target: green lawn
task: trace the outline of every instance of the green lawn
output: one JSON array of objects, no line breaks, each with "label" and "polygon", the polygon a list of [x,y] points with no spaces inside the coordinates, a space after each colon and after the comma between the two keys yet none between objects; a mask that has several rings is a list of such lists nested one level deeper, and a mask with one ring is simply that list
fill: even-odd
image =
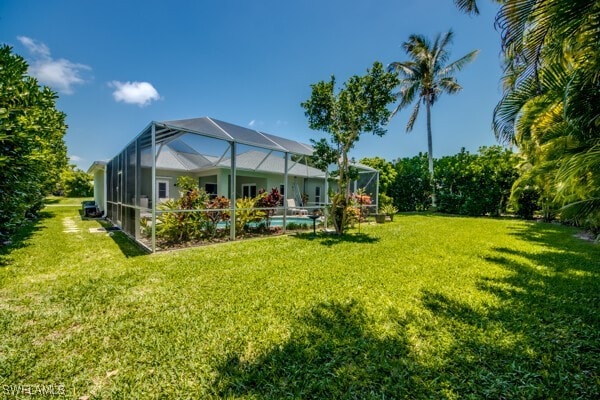
[{"label": "green lawn", "polygon": [[52,203],[35,226],[25,229],[11,249],[0,249],[0,397],[15,398],[7,390],[18,385],[63,385],[68,398],[245,398],[493,398],[588,399],[600,397],[600,246],[573,237],[575,230],[557,225],[508,220],[422,215],[398,215],[392,224],[365,226],[342,239],[304,235],[259,239],[151,255],[144,254],[121,234],[90,233],[88,229],[100,227],[97,221],[81,221],[77,206],[68,207]]}]

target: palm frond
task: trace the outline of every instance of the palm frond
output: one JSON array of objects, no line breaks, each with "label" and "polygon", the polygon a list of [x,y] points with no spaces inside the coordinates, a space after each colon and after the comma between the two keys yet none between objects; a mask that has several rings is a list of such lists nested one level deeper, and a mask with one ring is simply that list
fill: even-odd
[{"label": "palm frond", "polygon": [[412,131],[415,122],[418,116],[419,111],[420,107],[420,102],[416,102],[415,106],[407,123],[406,128],[406,132],[408,132]]},{"label": "palm frond", "polygon": [[538,86],[536,80],[532,77],[519,85],[515,90],[507,92],[499,103],[495,108],[493,115],[493,128],[497,139],[506,143],[513,143],[515,138],[515,123],[519,114],[526,103],[538,94]]},{"label": "palm frond", "polygon": [[436,72],[443,68],[443,65],[445,65],[450,55],[447,49],[447,47],[452,43],[454,36],[453,30],[449,30],[449,31],[442,35],[437,34],[434,47],[431,49],[432,57],[432,61],[431,63]]},{"label": "palm frond", "polygon": [[475,60],[481,50],[475,50],[448,65],[439,71],[439,76],[446,76],[458,71],[462,70],[463,67],[469,63]]},{"label": "palm frond", "polygon": [[468,14],[473,14],[477,15],[479,14],[479,10],[477,6],[477,1],[475,0],[454,0],[454,2],[458,8],[462,11],[466,12]]},{"label": "palm frond", "polygon": [[439,80],[439,87],[445,92],[451,94],[456,93],[462,90],[462,86],[458,83],[454,77],[446,77],[448,78],[443,78]]}]

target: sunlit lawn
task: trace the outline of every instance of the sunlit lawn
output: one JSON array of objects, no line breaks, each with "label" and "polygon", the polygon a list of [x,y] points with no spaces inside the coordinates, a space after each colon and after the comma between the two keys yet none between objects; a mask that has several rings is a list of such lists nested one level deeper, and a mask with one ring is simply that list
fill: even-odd
[{"label": "sunlit lawn", "polygon": [[553,398],[557,399],[600,398],[600,246],[573,237],[574,230],[556,225],[507,220],[424,215],[398,215],[392,224],[363,226],[345,238],[302,235],[252,240],[151,255],[144,254],[121,234],[90,233],[88,229],[100,227],[96,221],[81,221],[76,201],[74,207],[50,206],[36,226],[23,231],[23,241],[0,253],[0,391],[19,385],[64,385],[69,398],[238,398]]}]

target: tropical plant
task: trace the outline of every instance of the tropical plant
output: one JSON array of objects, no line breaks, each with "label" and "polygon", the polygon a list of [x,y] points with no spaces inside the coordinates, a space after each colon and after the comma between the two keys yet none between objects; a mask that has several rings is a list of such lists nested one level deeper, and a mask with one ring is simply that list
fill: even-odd
[{"label": "tropical plant", "polygon": [[206,234],[207,218],[204,212],[206,205],[209,200],[209,196],[203,189],[198,187],[197,179],[186,176],[182,176],[177,179],[176,185],[180,190],[180,197],[177,199],[170,199],[158,205],[157,209],[161,212],[157,218],[159,222],[156,228],[157,236],[168,242],[184,242],[203,238]]},{"label": "tropical plant", "polygon": [[39,86],[37,80],[27,75],[28,65],[22,57],[12,53],[12,47],[4,45],[0,47],[0,243],[11,234],[30,217],[35,217],[43,206],[44,197],[51,193],[59,179],[61,171],[67,166],[66,146],[63,139],[66,132],[65,115],[56,108],[57,94],[47,87]]},{"label": "tropical plant", "polygon": [[206,226],[209,234],[211,238],[214,238],[216,234],[218,225],[220,222],[229,220],[231,214],[226,210],[230,207],[230,203],[229,199],[223,196],[217,196],[216,198],[210,199],[206,202],[206,208],[207,210],[204,214],[207,220]]},{"label": "tropical plant", "polygon": [[349,165],[348,153],[354,146],[362,133],[369,132],[382,137],[386,132],[385,128],[391,113],[386,107],[396,99],[391,92],[399,83],[396,74],[385,71],[381,63],[375,62],[365,76],[352,76],[336,94],[335,77],[331,77],[330,82],[322,81],[312,85],[311,98],[301,104],[304,109],[311,129],[324,131],[330,135],[329,141],[323,137],[320,141],[311,140],[315,148],[313,160],[316,167],[325,171],[333,164],[337,165],[337,171],[333,174],[337,179],[336,192],[331,198],[333,218],[332,219],[337,234],[342,234],[347,224],[347,212],[350,201],[349,182],[358,175],[356,168]]},{"label": "tropical plant", "polygon": [[380,208],[380,213],[385,214],[389,216],[391,216],[397,213],[398,213],[398,209],[392,204],[388,204],[381,207]]},{"label": "tropical plant", "polygon": [[453,31],[449,31],[443,35],[438,34],[432,43],[423,35],[411,35],[408,41],[403,43],[403,47],[411,61],[394,62],[389,65],[389,70],[398,72],[401,78],[399,91],[396,96],[401,100],[392,115],[407,107],[416,99],[415,105],[406,127],[407,132],[412,131],[419,112],[421,103],[425,104],[426,110],[428,152],[429,173],[432,190],[431,203],[433,207],[437,207],[435,188],[433,184],[434,174],[431,117],[431,109],[441,94],[446,93],[451,94],[459,92],[462,88],[453,75],[476,57],[478,50],[473,51],[457,60],[446,65],[450,55],[447,47],[453,41]]},{"label": "tropical plant", "polygon": [[372,199],[370,195],[366,194],[365,190],[366,189],[362,188],[357,190],[357,193],[351,194],[350,201],[350,207],[353,210],[350,210],[352,218],[353,218],[360,222],[364,221],[369,214],[369,210],[368,206],[372,205]]},{"label": "tropical plant", "polygon": [[256,207],[265,209],[262,211],[265,217],[265,224],[267,229],[270,229],[270,224],[271,216],[275,214],[276,208],[281,204],[283,197],[279,192],[277,188],[272,188],[271,192],[267,192],[263,189],[260,189],[256,200]]},{"label": "tropical plant", "polygon": [[258,198],[245,197],[236,199],[235,221],[236,234],[240,235],[244,232],[247,232],[251,222],[259,222],[265,218],[265,214],[263,210],[256,209],[256,205]]},{"label": "tropical plant", "polygon": [[562,207],[561,218],[595,227],[600,227],[600,124],[600,43],[599,27],[600,3],[593,0],[557,0],[537,1],[514,0],[504,2],[495,21],[501,29],[506,68],[504,76],[505,93],[494,114],[494,127],[497,138],[517,145],[524,157],[525,180],[545,183],[537,187],[543,197]]}]

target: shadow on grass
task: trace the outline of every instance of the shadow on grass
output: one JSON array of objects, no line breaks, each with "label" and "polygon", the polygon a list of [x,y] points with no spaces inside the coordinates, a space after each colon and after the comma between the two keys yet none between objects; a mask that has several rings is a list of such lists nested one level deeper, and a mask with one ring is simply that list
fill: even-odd
[{"label": "shadow on grass", "polygon": [[43,220],[54,217],[54,213],[47,211],[41,211],[36,219],[28,222],[22,226],[11,236],[9,245],[0,246],[0,267],[6,266],[10,263],[11,259],[10,255],[14,250],[25,247],[30,245],[29,240],[34,233],[45,228],[40,225]]},{"label": "shadow on grass", "polygon": [[346,243],[372,244],[379,242],[380,238],[371,236],[364,233],[346,233],[341,235],[318,233],[315,235],[312,233],[298,233],[292,237],[298,239],[316,241],[321,244],[330,247],[337,244]]},{"label": "shadow on grass", "polygon": [[429,374],[411,355],[405,328],[400,321],[395,335],[379,337],[369,330],[369,318],[363,307],[355,301],[345,303],[319,303],[306,315],[298,320],[288,341],[253,360],[248,361],[241,355],[230,355],[217,369],[217,376],[212,387],[218,397],[256,396],[262,398],[321,398],[325,399],[342,398],[413,398],[415,394],[432,396],[431,392],[419,378]]},{"label": "shadow on grass", "polygon": [[600,317],[597,310],[600,300],[600,247],[579,241],[571,237],[571,230],[549,224],[531,224],[514,232],[522,240],[539,243],[531,252],[506,248],[497,248],[485,259],[509,272],[500,278],[485,278],[478,281],[477,288],[495,297],[494,305],[475,308],[458,294],[423,291],[421,302],[452,335],[453,343],[448,352],[448,360],[466,370],[466,366],[479,373],[469,379],[487,390],[480,395],[493,398],[600,398]]},{"label": "shadow on grass", "polygon": [[113,225],[109,222],[105,220],[97,219],[96,218],[96,222],[103,228],[107,230],[109,236],[118,246],[120,250],[127,258],[147,255],[150,253],[144,249],[132,239],[123,232],[117,229],[113,230]]}]

